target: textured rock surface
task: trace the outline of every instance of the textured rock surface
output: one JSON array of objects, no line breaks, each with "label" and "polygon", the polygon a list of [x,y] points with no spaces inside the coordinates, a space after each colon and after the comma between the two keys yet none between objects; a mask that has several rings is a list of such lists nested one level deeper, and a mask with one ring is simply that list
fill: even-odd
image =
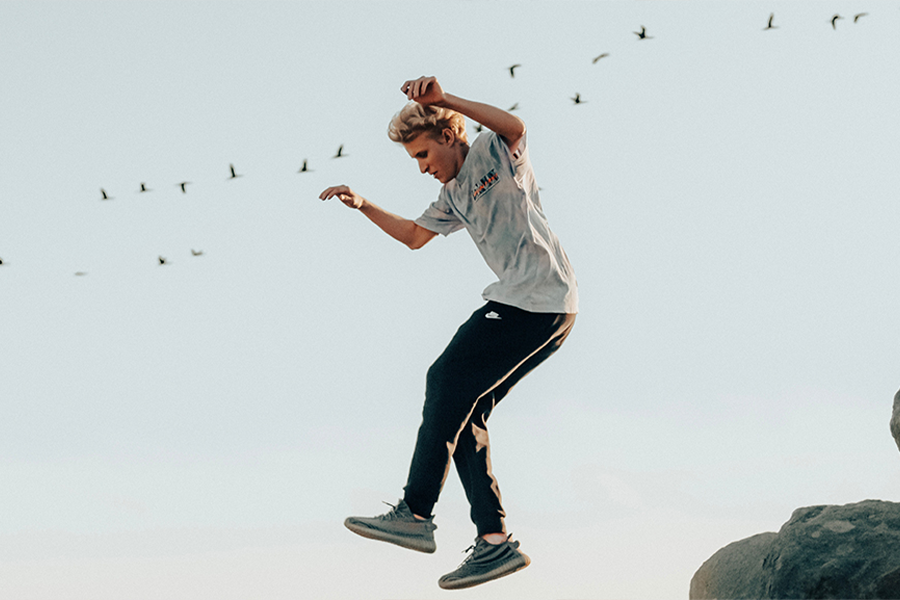
[{"label": "textured rock surface", "polygon": [[899,449],[900,449],[900,391],[898,391],[894,398],[892,417],[890,423],[890,429],[893,437]]},{"label": "textured rock surface", "polygon": [[735,599],[744,598],[789,599],[836,598],[900,599],[900,504],[873,500],[842,506],[816,506],[797,509],[777,534],[768,532],[725,546],[702,565],[691,581],[690,599]]},{"label": "textured rock surface", "polygon": [[777,535],[773,532],[766,532],[725,546],[704,563],[691,580],[689,597],[700,599],[714,598],[723,599],[752,598],[764,598],[766,583],[763,576],[763,564]]}]

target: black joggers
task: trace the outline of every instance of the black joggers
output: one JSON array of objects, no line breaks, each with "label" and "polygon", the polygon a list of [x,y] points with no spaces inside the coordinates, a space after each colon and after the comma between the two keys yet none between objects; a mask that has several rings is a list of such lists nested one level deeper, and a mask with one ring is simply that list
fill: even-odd
[{"label": "black joggers", "polygon": [[498,485],[492,473],[486,423],[494,407],[520,379],[555,352],[567,337],[575,321],[575,314],[537,313],[490,301],[460,327],[446,349],[428,370],[422,423],[419,430],[405,491],[404,499],[414,514],[426,517],[430,516],[448,474],[452,456],[471,507],[470,515],[480,535],[505,532],[504,517]]}]

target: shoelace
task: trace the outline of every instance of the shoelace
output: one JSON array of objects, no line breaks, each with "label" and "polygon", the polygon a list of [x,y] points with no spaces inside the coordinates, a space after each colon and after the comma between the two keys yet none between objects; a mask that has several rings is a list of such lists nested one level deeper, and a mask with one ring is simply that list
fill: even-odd
[{"label": "shoelace", "polygon": [[[466,564],[475,560],[475,559],[478,554],[478,540],[476,540],[476,543],[470,546],[462,552],[466,553],[470,553],[463,561],[459,566],[461,567]],[[487,547],[493,546],[484,540],[483,544]]]},{"label": "shoelace", "polygon": [[477,543],[470,546],[462,552],[467,553],[472,552],[459,564],[458,568],[459,568],[465,565],[469,562],[473,560],[475,556],[475,551]]},{"label": "shoelace", "polygon": [[385,514],[378,517],[383,520],[396,520],[399,515],[399,505],[394,505],[384,501],[381,502],[389,506],[393,509]]},{"label": "shoelace", "polygon": [[[462,552],[467,553],[471,552],[463,561],[459,566],[461,567],[466,564],[474,560],[477,553],[478,539],[476,539],[476,543],[470,546]],[[512,534],[508,534],[506,540],[502,543],[506,543],[510,541]],[[484,544],[488,546],[495,546],[488,542],[484,540]]]}]

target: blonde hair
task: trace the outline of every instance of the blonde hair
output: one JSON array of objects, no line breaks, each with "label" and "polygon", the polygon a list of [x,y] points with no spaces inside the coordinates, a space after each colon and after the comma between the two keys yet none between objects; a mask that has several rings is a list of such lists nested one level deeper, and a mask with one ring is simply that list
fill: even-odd
[{"label": "blonde hair", "polygon": [[445,108],[428,105],[424,105],[411,101],[392,117],[388,129],[388,136],[392,141],[405,144],[411,141],[423,133],[428,133],[437,138],[445,128],[449,128],[463,142],[468,143],[465,128],[465,118],[461,113]]}]

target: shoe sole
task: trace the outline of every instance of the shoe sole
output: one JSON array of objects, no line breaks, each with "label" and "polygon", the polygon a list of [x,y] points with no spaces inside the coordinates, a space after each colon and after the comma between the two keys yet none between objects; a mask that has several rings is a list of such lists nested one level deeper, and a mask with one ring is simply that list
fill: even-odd
[{"label": "shoe sole", "polygon": [[433,541],[429,542],[424,540],[406,537],[399,534],[395,534],[375,529],[367,525],[355,522],[351,518],[347,518],[344,522],[345,527],[356,534],[366,538],[390,543],[404,548],[426,553],[434,553],[436,550],[436,545]]},{"label": "shoe sole", "polygon": [[520,553],[522,560],[511,561],[479,575],[447,581],[439,580],[439,587],[443,589],[450,590],[463,589],[475,586],[492,581],[519,571],[530,565],[530,558],[523,553]]}]

